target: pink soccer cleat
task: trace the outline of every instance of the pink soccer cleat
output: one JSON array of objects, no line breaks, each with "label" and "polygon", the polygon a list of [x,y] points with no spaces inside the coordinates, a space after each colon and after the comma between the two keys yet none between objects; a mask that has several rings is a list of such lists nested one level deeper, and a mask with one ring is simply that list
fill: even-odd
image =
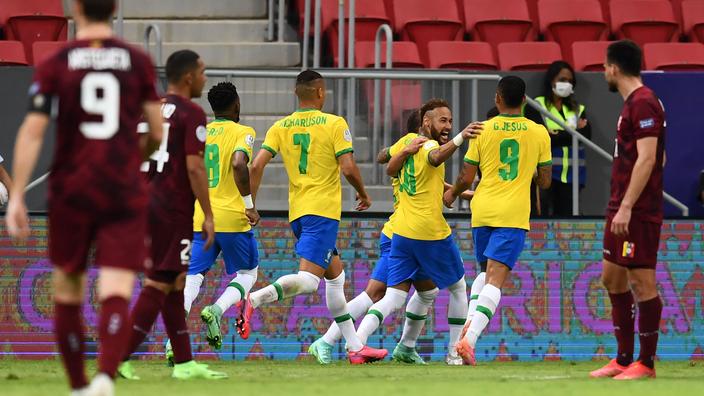
[{"label": "pink soccer cleat", "polygon": [[456,348],[457,354],[462,358],[464,365],[476,366],[475,351],[474,347],[471,347],[468,340],[463,336],[460,341],[457,343]]},{"label": "pink soccer cleat", "polygon": [[589,376],[592,378],[609,378],[614,377],[624,372],[627,368],[627,366],[623,366],[618,363],[616,359],[612,359],[609,363],[599,369],[590,372]]},{"label": "pink soccer cleat", "polygon": [[370,363],[382,360],[387,356],[388,352],[386,349],[377,349],[366,346],[363,346],[362,350],[356,351],[348,351],[348,358],[351,364],[361,364]]},{"label": "pink soccer cleat", "polygon": [[646,366],[639,361],[636,361],[630,365],[621,373],[613,377],[613,379],[618,380],[635,380],[649,378],[656,378],[656,373],[654,368],[652,369]]},{"label": "pink soccer cleat", "polygon": [[242,307],[241,313],[236,322],[236,329],[238,333],[242,339],[248,339],[251,332],[251,325],[250,321],[254,311],[254,309],[249,299],[246,299]]}]

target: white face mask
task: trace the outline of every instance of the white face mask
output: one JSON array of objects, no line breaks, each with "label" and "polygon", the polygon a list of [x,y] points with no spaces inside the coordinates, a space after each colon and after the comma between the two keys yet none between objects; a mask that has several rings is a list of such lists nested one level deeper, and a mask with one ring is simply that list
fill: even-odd
[{"label": "white face mask", "polygon": [[569,82],[557,82],[553,88],[553,90],[554,94],[560,97],[565,98],[569,96],[573,93],[573,85]]}]

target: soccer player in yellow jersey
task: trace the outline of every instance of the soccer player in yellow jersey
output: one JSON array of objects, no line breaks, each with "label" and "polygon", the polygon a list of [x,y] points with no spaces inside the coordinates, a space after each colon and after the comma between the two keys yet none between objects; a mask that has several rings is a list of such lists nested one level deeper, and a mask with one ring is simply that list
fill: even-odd
[{"label": "soccer player in yellow jersey", "polygon": [[193,222],[194,231],[193,246],[184,293],[184,308],[188,313],[199,293],[203,280],[218,256],[222,252],[227,274],[236,276],[228,285],[221,297],[212,305],[205,307],[200,315],[207,328],[206,341],[217,350],[222,346],[220,323],[223,314],[228,308],[244,299],[257,279],[258,263],[257,243],[251,228],[259,222],[259,215],[254,207],[250,191],[248,164],[252,154],[252,147],[256,134],[252,128],[239,124],[240,100],[235,86],[228,82],[222,82],[212,87],[208,93],[208,99],[216,119],[208,124],[204,157],[209,184],[209,195],[216,224],[214,244],[207,250],[203,249],[203,240],[199,237],[204,214],[200,206],[196,201]]},{"label": "soccer player in yellow jersey", "polygon": [[476,140],[472,142],[465,157],[463,170],[453,187],[445,193],[444,204],[451,207],[457,195],[471,185],[478,169],[482,177],[471,203],[472,215],[472,234],[478,263],[487,263],[483,286],[477,280],[471,289],[479,291],[476,298],[476,312],[469,312],[464,336],[457,345],[457,351],[466,364],[476,365],[474,350],[478,338],[492,317],[500,301],[502,287],[521,252],[529,226],[530,204],[530,186],[537,169],[537,184],[544,189],[549,187],[551,180],[551,155],[550,138],[546,129],[522,116],[522,106],[525,99],[525,82],[517,76],[506,76],[500,80],[494,101],[501,115],[484,122],[484,133]]},{"label": "soccer player in yellow jersey", "polygon": [[[416,326],[404,328],[404,338],[421,329],[427,311],[441,288],[448,288],[451,296],[448,312],[452,338],[458,339],[467,313],[466,284],[464,278],[464,267],[457,247],[454,243],[449,226],[443,217],[442,196],[444,189],[444,163],[466,139],[474,136],[480,132],[481,124],[473,123],[453,139],[448,139],[452,126],[452,116],[449,105],[444,100],[434,99],[423,105],[420,114],[422,121],[421,132],[431,138],[425,142],[412,141],[390,159],[387,170],[388,175],[399,177],[398,207],[390,219],[393,234],[388,264],[387,289],[385,297],[371,307],[358,330],[361,339],[366,340],[378,327],[389,314],[403,306],[412,282],[420,294],[427,298],[427,304],[420,305],[421,312],[413,312]],[[414,342],[410,346],[402,341],[397,347],[400,355],[417,356]]]},{"label": "soccer player in yellow jersey", "polygon": [[344,269],[335,247],[342,205],[340,170],[355,189],[359,199],[356,210],[367,210],[371,204],[353,156],[352,135],[344,118],[321,112],[325,99],[325,83],[321,75],[315,71],[305,70],[297,76],[295,91],[299,101],[299,110],[275,123],[266,134],[264,142],[252,165],[251,172],[252,193],[256,195],[265,167],[274,155],[281,154],[289,180],[289,221],[297,239],[296,252],[300,258],[299,273],[282,276],[272,284],[251,294],[247,300],[237,324],[238,331],[243,338],[249,337],[250,319],[254,309],[264,304],[301,294],[310,294],[317,290],[321,277],[326,277],[326,303],[347,343],[348,357],[351,363],[360,364],[383,359],[388,351],[364,347],[356,334],[353,320],[349,313],[344,293]]}]

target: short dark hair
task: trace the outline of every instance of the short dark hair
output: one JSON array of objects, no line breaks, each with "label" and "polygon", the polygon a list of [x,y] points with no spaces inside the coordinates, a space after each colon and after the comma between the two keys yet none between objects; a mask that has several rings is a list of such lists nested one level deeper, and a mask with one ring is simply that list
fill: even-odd
[{"label": "short dark hair", "polygon": [[419,131],[421,122],[419,109],[414,109],[409,115],[407,119],[406,130],[406,132],[411,133],[416,133]]},{"label": "short dark hair", "polygon": [[192,71],[198,67],[198,60],[200,57],[195,51],[185,49],[187,50],[180,50],[173,53],[168,57],[165,68],[166,76],[169,83],[177,83],[186,74]]},{"label": "short dark hair", "polygon": [[239,102],[239,97],[235,85],[230,82],[221,82],[211,87],[208,93],[208,100],[214,113],[221,113],[228,110],[233,104]]},{"label": "short dark hair", "polygon": [[630,40],[623,40],[612,43],[608,46],[606,55],[607,63],[617,65],[624,74],[635,77],[640,76],[642,63],[642,50],[636,43]]},{"label": "short dark hair", "polygon": [[116,8],[116,0],[79,0],[83,7],[83,11],[86,18],[91,21],[101,22],[105,22],[110,20]]},{"label": "short dark hair", "polygon": [[420,112],[419,117],[421,123],[427,112],[443,107],[450,109],[449,103],[443,99],[435,98],[428,101],[420,108]]},{"label": "short dark hair", "polygon": [[[561,71],[565,69],[569,70],[573,77],[573,81],[570,81],[575,89],[577,85],[575,69],[567,62],[563,60],[559,60],[552,63],[548,68],[544,77],[542,92],[542,96],[546,99],[545,103],[548,109],[552,106],[555,95],[553,91],[553,86],[552,82]],[[579,106],[574,97],[574,93],[566,98],[563,98],[562,102],[569,110],[576,111],[579,107]]]},{"label": "short dark hair", "polygon": [[516,108],[522,105],[525,96],[526,86],[524,80],[516,76],[510,75],[504,77],[499,81],[497,89],[498,94],[502,97],[505,104],[511,108]]},{"label": "short dark hair", "polygon": [[323,78],[321,74],[313,70],[307,69],[298,74],[296,81],[296,85],[307,85],[312,82]]}]

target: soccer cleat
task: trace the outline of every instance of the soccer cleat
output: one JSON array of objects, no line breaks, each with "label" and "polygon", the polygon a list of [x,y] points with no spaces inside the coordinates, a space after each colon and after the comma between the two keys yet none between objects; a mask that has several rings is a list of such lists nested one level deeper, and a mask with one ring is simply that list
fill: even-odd
[{"label": "soccer cleat", "polygon": [[117,370],[117,374],[121,377],[128,380],[140,380],[141,378],[136,375],[133,367],[130,361],[124,361],[118,366]]},{"label": "soccer cleat", "polygon": [[446,355],[445,359],[445,363],[450,366],[460,366],[464,365],[463,359],[459,356],[450,352]]},{"label": "soccer cleat", "polygon": [[386,349],[377,349],[366,346],[363,346],[362,350],[356,351],[348,351],[348,359],[351,364],[362,364],[375,362],[383,359],[387,356],[388,352]]},{"label": "soccer cleat", "polygon": [[73,389],[70,394],[70,396],[88,396],[89,394],[89,387],[87,386],[84,387],[79,389]]},{"label": "soccer cleat", "polygon": [[596,370],[590,372],[589,376],[592,378],[610,378],[620,374],[624,372],[628,368],[627,366],[623,366],[618,363],[616,359],[612,359],[609,363],[602,367]]},{"label": "soccer cleat", "polygon": [[326,365],[332,363],[332,354],[333,346],[324,341],[322,338],[320,338],[311,344],[308,350],[308,353],[316,358],[317,362],[322,365]]},{"label": "soccer cleat", "polygon": [[427,364],[417,352],[415,348],[409,347],[400,343],[394,348],[392,355],[392,360],[408,364],[427,365]]},{"label": "soccer cleat", "polygon": [[107,374],[103,373],[98,373],[93,379],[90,384],[86,393],[87,395],[94,396],[114,396],[114,381]]},{"label": "soccer cleat", "polygon": [[248,339],[251,331],[251,319],[254,309],[248,297],[248,299],[244,302],[241,313],[239,317],[236,322],[236,328],[238,333],[242,339]]},{"label": "soccer cleat", "polygon": [[168,338],[165,344],[165,358],[167,361],[167,366],[170,367],[174,367],[174,355],[172,347],[169,339]]},{"label": "soccer cleat", "polygon": [[222,347],[221,320],[221,315],[222,313],[219,307],[215,305],[205,307],[200,314],[201,319],[207,328],[206,340],[210,346],[219,351]]},{"label": "soccer cleat", "polygon": [[470,346],[469,341],[464,337],[456,344],[456,350],[457,354],[461,357],[464,364],[467,365],[476,366],[475,352],[474,348]]},{"label": "soccer cleat", "polygon": [[224,379],[229,377],[225,372],[219,372],[208,369],[207,365],[198,363],[192,360],[191,361],[175,365],[172,375],[172,378],[181,380],[200,379]]},{"label": "soccer cleat", "polygon": [[656,373],[654,368],[649,368],[639,361],[636,361],[630,365],[621,373],[613,377],[614,380],[633,380],[649,378],[656,378]]}]

